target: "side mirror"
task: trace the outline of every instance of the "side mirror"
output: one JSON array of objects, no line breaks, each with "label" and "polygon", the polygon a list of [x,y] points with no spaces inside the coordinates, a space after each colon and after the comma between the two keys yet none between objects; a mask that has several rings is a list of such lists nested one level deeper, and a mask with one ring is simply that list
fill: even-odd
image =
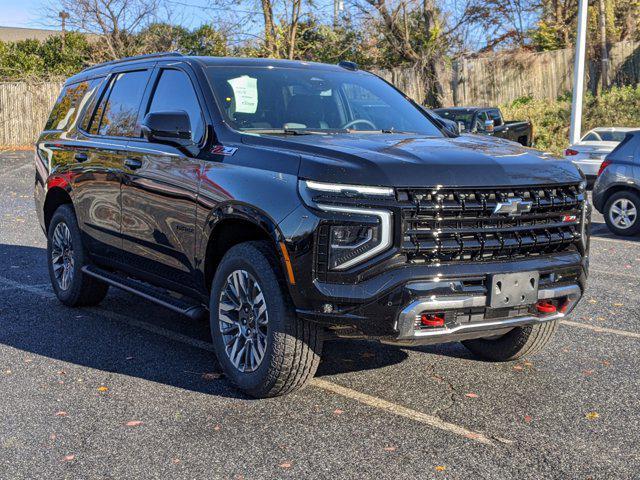
[{"label": "side mirror", "polygon": [[484,123],[484,130],[489,133],[490,133],[494,132],[495,128],[494,124],[494,120],[486,120]]},{"label": "side mirror", "polygon": [[192,138],[190,120],[188,114],[183,111],[163,111],[159,112],[151,112],[146,115],[142,123],[141,127],[143,135],[148,141],[182,147],[189,147],[194,145]]}]

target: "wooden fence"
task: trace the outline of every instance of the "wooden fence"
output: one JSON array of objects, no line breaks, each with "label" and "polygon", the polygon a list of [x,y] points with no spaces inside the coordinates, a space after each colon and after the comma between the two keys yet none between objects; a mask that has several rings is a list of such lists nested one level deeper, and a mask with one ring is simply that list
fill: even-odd
[{"label": "wooden fence", "polygon": [[[536,53],[527,52],[466,59],[448,64],[443,63],[427,75],[415,68],[398,68],[375,72],[396,85],[416,101],[424,103],[427,85],[436,84],[442,105],[501,105],[523,96],[545,99],[554,99],[572,89],[573,61],[573,49]],[[61,88],[61,82],[28,83],[24,82],[0,83],[0,146],[33,144],[44,124]],[[615,85],[638,85],[640,81],[640,41],[613,44],[611,51],[611,77]],[[587,85],[594,91],[600,77],[599,64],[596,60],[588,62]]]},{"label": "wooden fence", "polygon": [[52,107],[60,92],[62,83],[58,82],[29,83],[24,82],[13,82],[9,83],[0,83],[0,146],[21,146],[33,144],[44,126]]}]

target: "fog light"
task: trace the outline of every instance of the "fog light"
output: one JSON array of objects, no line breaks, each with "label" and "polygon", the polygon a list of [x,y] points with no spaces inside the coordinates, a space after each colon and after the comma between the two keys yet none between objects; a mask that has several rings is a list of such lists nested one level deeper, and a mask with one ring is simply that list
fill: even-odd
[{"label": "fog light", "polygon": [[445,323],[444,312],[437,312],[435,313],[425,313],[421,314],[420,321],[421,325],[428,327],[443,327]]}]

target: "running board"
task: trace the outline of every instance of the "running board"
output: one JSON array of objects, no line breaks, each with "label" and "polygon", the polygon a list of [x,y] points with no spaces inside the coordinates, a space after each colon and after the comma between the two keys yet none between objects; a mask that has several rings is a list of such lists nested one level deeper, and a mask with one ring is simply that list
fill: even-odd
[{"label": "running board", "polygon": [[207,317],[207,310],[200,304],[173,297],[164,291],[143,282],[107,271],[93,265],[89,265],[82,268],[82,272],[115,287],[131,293],[195,320],[203,319]]}]

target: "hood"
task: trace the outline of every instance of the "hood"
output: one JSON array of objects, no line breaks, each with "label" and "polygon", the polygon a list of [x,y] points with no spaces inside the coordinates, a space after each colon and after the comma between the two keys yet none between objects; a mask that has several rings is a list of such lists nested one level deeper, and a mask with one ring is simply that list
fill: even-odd
[{"label": "hood", "polygon": [[[473,135],[464,135],[454,138],[439,138],[401,134],[353,134],[307,135],[280,137],[269,137],[270,146],[299,151],[301,156],[299,177],[324,182],[400,187],[429,187],[439,185],[457,187],[511,186],[579,182],[582,176],[571,162],[555,158],[538,151],[492,137]],[[264,143],[253,136],[247,143]],[[258,137],[266,141],[266,137]]]}]

